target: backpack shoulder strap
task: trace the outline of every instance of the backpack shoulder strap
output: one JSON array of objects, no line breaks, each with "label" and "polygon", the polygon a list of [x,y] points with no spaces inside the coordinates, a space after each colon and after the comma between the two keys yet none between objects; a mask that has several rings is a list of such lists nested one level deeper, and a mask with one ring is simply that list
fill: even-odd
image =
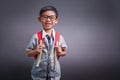
[{"label": "backpack shoulder strap", "polygon": [[[57,31],[55,34],[55,45],[53,46],[59,46],[60,44],[59,45],[60,41],[60,35]],[[55,48],[54,49],[54,70],[56,66],[56,58],[58,58],[59,60],[60,56],[57,56]]]},{"label": "backpack shoulder strap", "polygon": [[[37,33],[38,37],[38,42],[40,45],[40,40],[42,40],[42,44],[44,45],[44,39],[42,37],[42,31],[41,31]],[[60,41],[60,35],[57,31],[55,34],[55,45],[57,45]]]},{"label": "backpack shoulder strap", "polygon": [[59,45],[60,39],[60,34],[57,32],[56,31],[55,38],[55,45]]},{"label": "backpack shoulder strap", "polygon": [[44,44],[44,39],[42,37],[42,31],[41,31],[37,33],[38,37],[38,43],[41,44],[40,41],[41,39],[42,41],[43,46]]},{"label": "backpack shoulder strap", "polygon": [[[42,37],[42,31],[41,31],[37,33],[38,39],[38,44],[42,44],[40,42],[41,39],[43,46],[44,44],[44,39]],[[34,58],[35,60],[37,57],[37,55],[35,55]]]}]

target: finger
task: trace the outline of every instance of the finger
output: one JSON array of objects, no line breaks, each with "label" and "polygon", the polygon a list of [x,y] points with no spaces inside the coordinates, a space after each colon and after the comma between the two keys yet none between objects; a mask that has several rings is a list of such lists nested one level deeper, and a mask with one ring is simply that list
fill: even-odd
[{"label": "finger", "polygon": [[42,40],[40,40],[40,46],[42,46]]},{"label": "finger", "polygon": [[57,46],[59,46],[59,42],[57,40],[56,45]]}]

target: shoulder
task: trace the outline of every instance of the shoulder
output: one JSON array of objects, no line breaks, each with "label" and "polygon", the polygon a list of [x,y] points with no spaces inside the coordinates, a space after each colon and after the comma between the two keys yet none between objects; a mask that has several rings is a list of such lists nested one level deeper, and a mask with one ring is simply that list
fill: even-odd
[{"label": "shoulder", "polygon": [[57,37],[59,37],[60,41],[64,41],[64,38],[62,34],[58,32],[56,32]]},{"label": "shoulder", "polygon": [[62,36],[62,34],[58,32],[55,32],[56,35],[61,36]]},{"label": "shoulder", "polygon": [[39,37],[38,36],[38,33],[34,33],[32,37],[35,38]]},{"label": "shoulder", "polygon": [[31,38],[31,40],[39,39],[38,38],[38,33],[34,33]]}]

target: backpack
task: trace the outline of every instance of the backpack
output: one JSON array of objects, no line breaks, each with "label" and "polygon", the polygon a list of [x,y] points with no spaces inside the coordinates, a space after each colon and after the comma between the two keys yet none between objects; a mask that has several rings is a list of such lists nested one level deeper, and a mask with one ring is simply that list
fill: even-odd
[{"label": "backpack", "polygon": [[[43,46],[44,44],[44,39],[42,37],[42,31],[41,31],[37,33],[38,37],[38,42],[39,44],[41,39],[42,41]],[[57,45],[58,42],[60,42],[60,35],[57,31],[55,34],[55,44],[53,45]],[[35,60],[37,57],[37,55],[35,55],[34,58]]]},{"label": "backpack", "polygon": [[[55,34],[55,44],[53,45],[56,45],[54,46],[59,45],[58,43],[60,42],[60,35],[57,31]],[[41,31],[37,33],[38,37],[38,42],[39,44],[41,40],[43,45],[44,45],[44,39],[42,37],[42,31]],[[38,60],[36,66],[37,67],[39,67],[40,62],[42,54],[43,53],[39,54],[39,56],[37,55],[34,56],[35,60],[37,57],[38,56]],[[56,58],[60,59],[59,58],[59,55],[57,58],[56,50],[54,48],[54,70],[56,66]]]}]

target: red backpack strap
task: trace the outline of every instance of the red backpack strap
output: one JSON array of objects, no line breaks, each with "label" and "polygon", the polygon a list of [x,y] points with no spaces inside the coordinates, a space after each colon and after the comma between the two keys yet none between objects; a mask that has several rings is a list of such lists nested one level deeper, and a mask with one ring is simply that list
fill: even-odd
[{"label": "red backpack strap", "polygon": [[[38,44],[40,44],[40,40],[42,40],[42,44],[44,45],[44,39],[42,37],[42,31],[41,31],[37,33],[38,39]],[[35,60],[37,57],[37,55],[35,55],[34,58]]]},{"label": "red backpack strap", "polygon": [[[60,44],[60,34],[57,32],[56,31],[55,38],[55,46]],[[57,56],[59,60],[60,57],[61,56]]]},{"label": "red backpack strap", "polygon": [[44,45],[44,39],[42,37],[42,31],[41,31],[37,33],[38,35],[38,42],[40,45],[40,40],[42,40],[42,45]]},{"label": "red backpack strap", "polygon": [[58,45],[57,42],[59,43],[60,41],[60,35],[57,31],[55,35],[55,45]]}]

